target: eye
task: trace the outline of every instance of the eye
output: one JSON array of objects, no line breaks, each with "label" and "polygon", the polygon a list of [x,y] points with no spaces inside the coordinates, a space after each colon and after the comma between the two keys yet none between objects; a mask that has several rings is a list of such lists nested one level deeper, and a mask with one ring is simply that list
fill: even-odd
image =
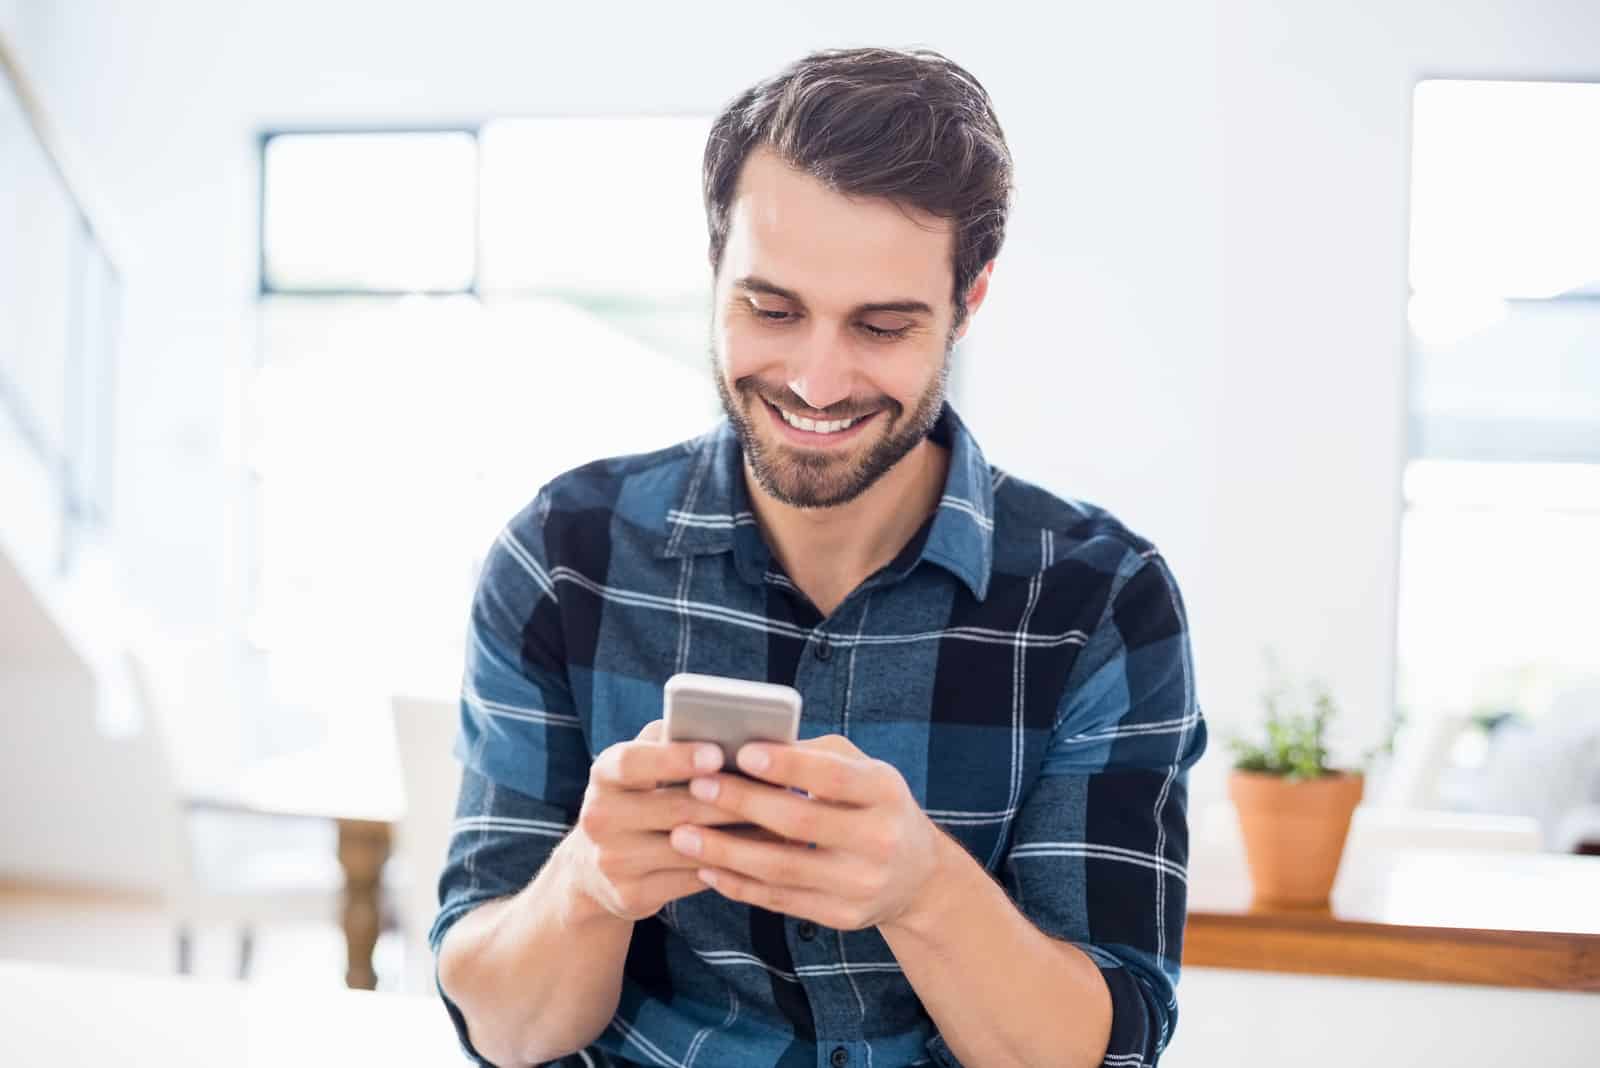
[{"label": "eye", "polygon": [[795,317],[793,313],[782,309],[769,309],[760,307],[752,301],[747,304],[750,311],[757,319],[774,323],[781,323],[786,322]]},{"label": "eye", "polygon": [[910,330],[910,325],[892,329],[879,327],[872,324],[864,322],[858,325],[872,337],[882,340],[893,340],[902,337]]}]

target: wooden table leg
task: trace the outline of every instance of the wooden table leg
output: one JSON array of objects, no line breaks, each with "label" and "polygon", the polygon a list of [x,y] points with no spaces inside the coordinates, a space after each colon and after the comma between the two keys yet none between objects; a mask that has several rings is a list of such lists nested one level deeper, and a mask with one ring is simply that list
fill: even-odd
[{"label": "wooden table leg", "polygon": [[371,990],[377,986],[372,957],[380,929],[379,888],[382,869],[391,849],[391,828],[386,822],[349,819],[339,819],[338,824],[338,854],[345,878],[343,925],[347,949],[346,983],[349,988]]}]

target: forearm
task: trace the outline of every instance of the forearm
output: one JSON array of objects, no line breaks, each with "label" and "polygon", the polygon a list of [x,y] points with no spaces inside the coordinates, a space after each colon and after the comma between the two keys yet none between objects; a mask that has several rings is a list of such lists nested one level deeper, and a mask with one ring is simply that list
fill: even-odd
[{"label": "forearm", "polygon": [[569,837],[559,845],[536,877],[517,895],[481,905],[453,924],[440,949],[440,985],[465,1016],[473,1045],[489,1060],[505,1068],[555,1059],[587,1046],[608,1024],[616,1010],[633,923],[607,913],[575,886]]},{"label": "forearm", "polygon": [[1112,1024],[1110,995],[1095,963],[1074,947],[1045,935],[1017,909],[1003,888],[954,840],[942,835],[938,893],[923,910],[879,929],[951,1051],[965,1064],[989,1066],[1036,1065],[1092,1066],[1103,1063]]}]

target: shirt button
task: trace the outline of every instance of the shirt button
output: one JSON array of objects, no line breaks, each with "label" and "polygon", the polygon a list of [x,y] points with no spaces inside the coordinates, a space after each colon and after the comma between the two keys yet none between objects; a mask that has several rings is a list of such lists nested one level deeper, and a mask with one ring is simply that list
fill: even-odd
[{"label": "shirt button", "polygon": [[809,921],[804,921],[799,924],[798,931],[798,935],[802,940],[809,941],[813,940],[816,936],[817,932],[817,926],[813,923]]},{"label": "shirt button", "polygon": [[815,657],[820,661],[827,662],[831,657],[831,645],[825,635],[819,639],[814,651]]},{"label": "shirt button", "polygon": [[830,1062],[833,1068],[844,1068],[849,1062],[850,1058],[848,1050],[843,1047],[836,1047],[832,1052],[830,1058]]}]

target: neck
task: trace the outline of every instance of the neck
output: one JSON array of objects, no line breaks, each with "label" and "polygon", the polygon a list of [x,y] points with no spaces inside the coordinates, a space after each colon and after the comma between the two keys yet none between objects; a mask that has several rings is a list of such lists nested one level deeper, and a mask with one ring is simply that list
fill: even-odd
[{"label": "neck", "polygon": [[848,503],[829,508],[803,509],[779,501],[765,492],[746,463],[744,474],[753,510],[767,542],[789,576],[827,617],[845,597],[870,575],[893,560],[936,507],[944,489],[949,463],[949,451],[927,438],[858,497]]}]

